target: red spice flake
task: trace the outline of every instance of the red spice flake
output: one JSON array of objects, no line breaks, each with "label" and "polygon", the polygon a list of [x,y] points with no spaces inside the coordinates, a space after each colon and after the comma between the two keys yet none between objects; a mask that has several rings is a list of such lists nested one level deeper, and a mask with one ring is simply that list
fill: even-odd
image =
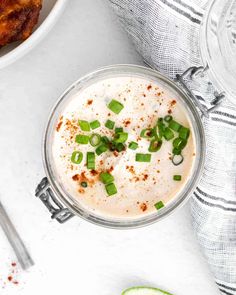
[{"label": "red spice flake", "polygon": [[93,100],[91,99],[87,101],[87,105],[91,105],[93,102]]},{"label": "red spice flake", "polygon": [[147,86],[147,90],[149,91],[152,87],[151,83],[150,85]]},{"label": "red spice flake", "polygon": [[146,97],[146,95],[147,94],[143,93],[143,97]]},{"label": "red spice flake", "polygon": [[115,157],[118,157],[119,153],[116,151],[114,151],[113,154]]},{"label": "red spice flake", "polygon": [[99,172],[95,170],[91,170],[90,173],[93,177],[94,176],[98,175]]},{"label": "red spice flake", "polygon": [[114,167],[112,166],[108,169],[108,173],[109,171],[111,173],[114,169]]},{"label": "red spice flake", "polygon": [[148,174],[144,174],[143,177],[143,181],[146,181],[148,177]]},{"label": "red spice flake", "polygon": [[13,279],[13,277],[12,276],[8,276],[7,280],[8,278],[8,281],[12,281]]},{"label": "red spice flake", "polygon": [[16,263],[14,262],[13,262],[10,264],[14,267],[16,267]]},{"label": "red spice flake", "polygon": [[170,104],[172,108],[176,103],[176,100],[172,100]]},{"label": "red spice flake", "polygon": [[108,116],[111,116],[111,113],[108,113]]},{"label": "red spice flake", "polygon": [[131,124],[131,120],[129,119],[125,119],[123,122],[123,125],[124,123],[125,127],[128,127],[129,124]]},{"label": "red spice flake", "polygon": [[140,208],[143,212],[147,210],[147,206],[146,203],[142,203],[140,206]]},{"label": "red spice flake", "polygon": [[157,96],[161,96],[161,92],[159,92],[158,91]]},{"label": "red spice flake", "polygon": [[172,110],[170,108],[168,111],[168,114],[171,114],[172,112]]},{"label": "red spice flake", "polygon": [[83,188],[79,188],[78,191],[80,193],[84,193],[85,191]]},{"label": "red spice flake", "polygon": [[101,164],[99,165],[101,165],[105,164],[104,163],[103,159],[102,161],[101,159],[99,163]]},{"label": "red spice flake", "polygon": [[63,122],[61,121],[57,124],[56,129],[56,130],[58,133],[61,127]]},{"label": "red spice flake", "polygon": [[135,174],[134,166],[126,166],[126,168],[131,174]]},{"label": "red spice flake", "polygon": [[75,181],[79,181],[80,177],[80,176],[81,175],[77,174],[73,176],[72,175],[72,179]]},{"label": "red spice flake", "polygon": [[19,283],[19,282],[15,280],[14,279],[13,284],[18,285]]}]

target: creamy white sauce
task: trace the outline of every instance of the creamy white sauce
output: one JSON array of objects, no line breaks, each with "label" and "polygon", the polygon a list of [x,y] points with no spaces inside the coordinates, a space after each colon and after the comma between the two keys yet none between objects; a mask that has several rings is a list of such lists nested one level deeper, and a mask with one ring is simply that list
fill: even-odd
[{"label": "creamy white sauce", "polygon": [[[129,218],[142,216],[153,213],[156,209],[154,205],[161,200],[165,205],[177,196],[183,189],[191,174],[195,156],[195,141],[192,127],[185,109],[177,97],[156,82],[137,77],[117,77],[100,81],[80,91],[72,97],[61,114],[53,137],[52,152],[56,172],[64,189],[84,207],[88,210],[105,217]],[[75,142],[75,134],[89,134],[93,132],[111,137],[115,133],[104,126],[107,119],[114,121],[117,127],[122,127],[130,135],[126,144],[132,141],[138,142],[139,146],[135,151],[128,148],[123,152],[119,153],[117,157],[110,151],[96,157],[96,169],[97,173],[113,168],[111,174],[114,176],[118,194],[108,197],[104,185],[99,180],[99,175],[86,169],[86,152],[96,150],[90,145],[80,145]],[[151,163],[145,163],[135,162],[135,153],[148,153],[149,141],[140,137],[141,130],[148,127],[153,127],[156,123],[158,118],[166,116],[170,111],[174,119],[192,130],[187,145],[183,151],[184,161],[180,166],[174,166],[171,160],[172,142],[164,140],[161,149],[157,152],[152,154]],[[101,127],[90,132],[84,132],[77,126],[78,119],[87,121],[100,120]],[[124,108],[118,116],[108,109],[107,105],[113,98],[124,104]],[[81,151],[84,155],[82,163],[78,165],[71,163],[71,153],[76,150]],[[81,173],[89,183],[87,188],[81,188]],[[182,181],[173,181],[173,175],[182,175]]]}]

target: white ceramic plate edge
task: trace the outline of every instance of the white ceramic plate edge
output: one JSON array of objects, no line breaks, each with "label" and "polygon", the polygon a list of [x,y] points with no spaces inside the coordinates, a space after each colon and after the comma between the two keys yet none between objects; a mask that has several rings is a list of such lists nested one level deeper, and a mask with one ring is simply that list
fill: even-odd
[{"label": "white ceramic plate edge", "polygon": [[49,14],[42,23],[32,35],[14,49],[5,55],[1,57],[0,58],[0,69],[3,68],[12,63],[24,55],[28,52],[43,39],[43,38],[50,30],[56,22],[60,16],[64,8],[68,1],[66,0],[57,0],[50,13]]}]

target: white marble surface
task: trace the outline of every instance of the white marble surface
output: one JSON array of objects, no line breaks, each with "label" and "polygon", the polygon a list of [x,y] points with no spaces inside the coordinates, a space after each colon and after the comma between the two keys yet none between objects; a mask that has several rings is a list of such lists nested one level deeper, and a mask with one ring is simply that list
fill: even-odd
[{"label": "white marble surface", "polygon": [[134,285],[149,285],[158,286],[178,295],[215,295],[219,294],[205,261],[200,252],[192,230],[188,204],[173,215],[157,224],[137,230],[119,231],[101,228],[76,218],[63,225],[51,220],[44,206],[34,196],[34,191],[37,184],[44,175],[41,157],[41,144],[42,134],[50,109],[63,90],[76,79],[85,73],[104,65],[116,63],[141,63],[141,59],[137,54],[104,0],[71,0],[63,16],[56,26],[40,45],[19,61],[0,72],[0,151],[1,157],[0,174],[0,197],[35,260],[35,266],[25,273],[19,269],[17,278],[21,284],[17,286],[9,283],[3,288],[5,280],[9,272],[9,265],[15,257],[2,231],[0,231],[0,295],[13,295],[49,294],[120,295],[122,289]]}]

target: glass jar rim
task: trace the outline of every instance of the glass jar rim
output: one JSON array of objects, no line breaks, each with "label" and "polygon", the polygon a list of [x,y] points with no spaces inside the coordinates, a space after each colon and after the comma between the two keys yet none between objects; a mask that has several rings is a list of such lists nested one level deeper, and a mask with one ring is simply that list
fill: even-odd
[{"label": "glass jar rim", "polygon": [[[205,137],[202,122],[198,111],[195,105],[183,90],[174,82],[165,76],[155,70],[143,66],[127,64],[114,65],[103,67],[84,76],[72,84],[60,97],[51,111],[45,131],[43,143],[43,160],[45,172],[51,186],[56,195],[63,204],[74,214],[92,223],[106,227],[122,229],[129,228],[135,228],[151,224],[167,216],[186,201],[187,201],[198,182],[202,172],[205,158],[205,152],[206,148],[205,141]],[[51,135],[54,129],[55,123],[58,119],[60,114],[60,108],[63,102],[70,97],[72,91],[75,91],[86,83],[90,82],[94,79],[107,77],[112,74],[115,75],[121,74],[126,75],[136,75],[145,77],[148,79],[153,79],[160,82],[161,81],[169,87],[173,92],[178,94],[182,101],[184,103],[190,117],[196,140],[196,157],[194,163],[192,176],[184,188],[180,197],[176,198],[167,206],[153,214],[137,218],[138,219],[130,218],[125,219],[106,218],[84,209],[76,203],[75,199],[66,192],[65,192],[54,174],[50,154],[50,145]]]}]

